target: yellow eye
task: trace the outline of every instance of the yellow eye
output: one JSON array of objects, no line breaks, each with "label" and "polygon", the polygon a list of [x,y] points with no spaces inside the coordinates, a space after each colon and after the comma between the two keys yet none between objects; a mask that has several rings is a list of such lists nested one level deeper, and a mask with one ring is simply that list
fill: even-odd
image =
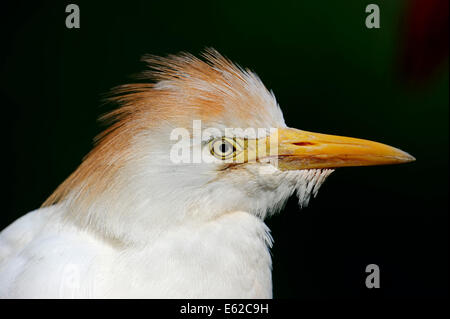
[{"label": "yellow eye", "polygon": [[239,146],[235,140],[229,138],[223,137],[219,138],[218,138],[211,141],[209,146],[210,148],[210,153],[217,158],[224,160],[232,158],[237,155],[236,154],[237,150],[238,151]]}]

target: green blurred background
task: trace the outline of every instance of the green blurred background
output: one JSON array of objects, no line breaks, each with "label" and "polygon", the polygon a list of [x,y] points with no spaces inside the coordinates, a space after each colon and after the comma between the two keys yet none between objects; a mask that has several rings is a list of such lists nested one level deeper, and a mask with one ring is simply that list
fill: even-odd
[{"label": "green blurred background", "polygon": [[[295,198],[291,199],[282,213],[267,220],[275,241],[273,253],[274,298],[375,298],[448,297],[448,149],[449,125],[448,49],[442,54],[422,54],[431,61],[422,72],[411,72],[415,60],[411,55],[421,51],[420,44],[408,37],[410,1],[226,1],[213,2],[128,1],[117,3],[94,1],[74,1],[81,9],[81,29],[65,29],[65,6],[71,2],[32,2],[19,1],[2,4],[1,27],[2,40],[1,83],[4,138],[3,157],[6,161],[3,183],[6,207],[0,215],[0,230],[28,211],[38,208],[46,198],[79,164],[92,145],[92,138],[104,128],[95,120],[113,106],[101,105],[102,94],[114,86],[132,81],[131,76],[145,68],[139,59],[144,53],[165,54],[186,51],[197,54],[210,45],[234,61],[255,71],[276,95],[289,126],[317,132],[371,139],[401,148],[418,158],[415,163],[396,166],[340,169],[332,175],[307,209],[299,211]],[[371,263],[379,264],[381,271],[381,288],[369,290],[365,286],[365,266]],[[381,29],[365,28],[365,6],[370,3],[378,3],[381,13]],[[448,25],[436,37],[448,37]]]}]

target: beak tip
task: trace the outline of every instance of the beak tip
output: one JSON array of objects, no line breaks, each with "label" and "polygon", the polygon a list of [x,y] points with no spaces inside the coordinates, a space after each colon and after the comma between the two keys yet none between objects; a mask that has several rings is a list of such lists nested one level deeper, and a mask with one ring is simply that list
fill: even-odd
[{"label": "beak tip", "polygon": [[416,158],[410,154],[406,152],[402,151],[401,151],[402,153],[401,160],[403,163],[407,163],[416,161]]},{"label": "beak tip", "polygon": [[416,161],[416,158],[415,157],[410,155],[408,159],[407,158],[407,162],[412,162]]}]

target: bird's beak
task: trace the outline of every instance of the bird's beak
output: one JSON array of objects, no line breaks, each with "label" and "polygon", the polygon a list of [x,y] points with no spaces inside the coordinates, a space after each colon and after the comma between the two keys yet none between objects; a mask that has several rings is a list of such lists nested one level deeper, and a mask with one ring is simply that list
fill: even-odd
[{"label": "bird's beak", "polygon": [[377,165],[394,164],[410,162],[416,160],[413,156],[396,148],[383,144],[367,140],[315,133],[295,129],[287,128],[277,130],[278,140],[277,146],[278,162],[278,169],[285,170],[316,169],[321,168],[333,168],[351,166],[362,166]]}]

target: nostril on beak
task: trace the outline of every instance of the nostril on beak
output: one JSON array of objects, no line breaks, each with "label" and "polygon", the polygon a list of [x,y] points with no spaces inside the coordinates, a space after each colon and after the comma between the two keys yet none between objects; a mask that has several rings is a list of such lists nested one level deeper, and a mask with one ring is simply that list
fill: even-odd
[{"label": "nostril on beak", "polygon": [[294,144],[292,145],[303,146],[308,146],[315,145],[314,143],[310,142],[296,142],[291,144]]}]

